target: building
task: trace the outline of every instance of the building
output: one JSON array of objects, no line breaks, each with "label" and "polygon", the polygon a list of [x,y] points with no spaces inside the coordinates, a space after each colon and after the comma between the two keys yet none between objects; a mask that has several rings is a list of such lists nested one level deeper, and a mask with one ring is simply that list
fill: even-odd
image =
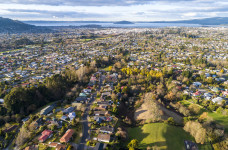
[{"label": "building", "polygon": [[73,107],[69,107],[64,110],[63,111],[64,114],[67,114],[75,110],[75,108]]},{"label": "building", "polygon": [[41,134],[40,138],[39,139],[38,138],[39,142],[44,142],[45,141],[52,136],[53,131],[49,130],[44,130]]},{"label": "building", "polygon": [[100,127],[100,132],[105,133],[112,134],[114,132],[114,128],[110,126],[104,126]]},{"label": "building", "polygon": [[42,115],[46,115],[51,112],[54,108],[54,106],[52,105],[50,105],[41,110],[40,114]]},{"label": "building", "polygon": [[83,103],[87,101],[87,97],[77,97],[75,101]]},{"label": "building", "polygon": [[75,117],[76,119],[76,113],[75,112],[71,112],[71,114],[70,112],[68,116],[70,119],[71,122]]},{"label": "building", "polygon": [[102,133],[98,134],[98,136],[97,140],[100,142],[110,142],[111,136],[108,134],[100,134]]},{"label": "building", "polygon": [[23,150],[38,150],[38,145],[30,145],[32,146],[28,146]]},{"label": "building", "polygon": [[221,97],[217,97],[213,99],[212,98],[212,102],[220,104],[222,104],[222,101],[225,100]]},{"label": "building", "polygon": [[62,143],[53,142],[49,142],[48,146],[51,147],[55,148],[55,150],[66,150],[66,145],[60,144]]},{"label": "building", "polygon": [[61,143],[65,143],[64,142],[66,143],[69,142],[69,141],[71,138],[74,132],[74,130],[72,129],[68,129],[65,134],[64,134],[60,140]]},{"label": "building", "polygon": [[97,116],[105,116],[109,114],[109,112],[107,111],[94,111],[94,114]]},{"label": "building", "polygon": [[185,147],[186,150],[198,150],[198,148],[196,144],[196,143],[189,141],[184,141]]}]

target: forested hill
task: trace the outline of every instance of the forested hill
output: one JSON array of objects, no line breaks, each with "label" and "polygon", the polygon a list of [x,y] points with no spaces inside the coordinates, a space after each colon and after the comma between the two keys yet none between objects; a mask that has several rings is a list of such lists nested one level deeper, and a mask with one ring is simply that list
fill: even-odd
[{"label": "forested hill", "polygon": [[8,18],[4,18],[0,17],[0,33],[34,33],[45,32],[49,32],[52,30],[43,27],[39,27],[32,25],[26,24],[22,22],[15,20],[14,20]]}]

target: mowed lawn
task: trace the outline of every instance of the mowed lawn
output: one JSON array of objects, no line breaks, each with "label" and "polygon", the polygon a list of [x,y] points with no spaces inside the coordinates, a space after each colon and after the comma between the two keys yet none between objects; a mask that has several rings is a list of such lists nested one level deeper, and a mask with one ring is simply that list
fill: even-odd
[{"label": "mowed lawn", "polygon": [[228,134],[228,117],[217,113],[215,112],[211,112],[207,114],[209,115],[208,116],[213,118],[213,120],[219,124],[222,124],[220,125],[224,126],[226,134],[227,132]]},{"label": "mowed lawn", "polygon": [[132,128],[131,127],[128,131],[131,140],[132,139],[137,139],[139,142],[139,148],[144,149],[146,149],[148,145],[149,146],[151,147],[156,145],[157,146],[162,150],[164,149],[171,150],[184,150],[185,148],[184,144],[184,140],[189,140],[194,141],[194,138],[190,135],[187,133],[180,127],[173,126],[162,123],[150,123],[152,124],[147,124],[143,126]]}]

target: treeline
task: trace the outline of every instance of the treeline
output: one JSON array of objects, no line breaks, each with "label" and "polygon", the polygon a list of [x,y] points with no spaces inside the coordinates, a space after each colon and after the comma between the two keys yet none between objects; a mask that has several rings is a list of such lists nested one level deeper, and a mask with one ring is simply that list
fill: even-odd
[{"label": "treeline", "polygon": [[[4,107],[1,107],[0,110],[1,110],[0,125],[10,121],[20,121],[19,117],[20,118],[30,114],[30,113],[47,104],[54,101],[61,100],[65,97],[66,93],[74,86],[77,85],[81,86],[86,85],[86,84],[89,80],[89,76],[94,70],[94,68],[84,66],[86,67],[82,67],[78,70],[73,69],[71,68],[67,68],[62,74],[58,74],[46,79],[45,81],[37,86],[33,86],[33,85],[28,88],[18,87],[13,88],[5,97],[4,100]],[[17,116],[17,118],[13,117],[11,116]]]},{"label": "treeline", "polygon": [[122,68],[121,71],[126,74],[129,75],[140,75],[138,74],[149,77],[150,75],[150,77],[154,77],[159,78],[163,76],[163,73],[159,71],[151,70],[144,69],[132,68]]},{"label": "treeline", "polygon": [[18,49],[22,48],[27,45],[31,45],[38,44],[43,45],[49,43],[42,40],[38,41],[35,42],[31,40],[26,37],[22,37],[18,39],[13,39],[2,41],[0,44],[0,49],[1,49],[0,51],[6,51],[10,49]]}]

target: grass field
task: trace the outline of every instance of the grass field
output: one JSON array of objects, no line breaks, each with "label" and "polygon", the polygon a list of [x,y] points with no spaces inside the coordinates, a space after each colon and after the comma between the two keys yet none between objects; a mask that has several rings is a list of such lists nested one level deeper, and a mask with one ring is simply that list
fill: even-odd
[{"label": "grass field", "polygon": [[[208,112],[208,116],[212,118],[213,118],[214,121],[221,125],[225,127],[225,132],[228,133],[228,117],[217,113],[215,112],[210,112],[203,108],[201,108],[201,113],[199,114],[202,114],[204,112]],[[181,103],[182,104],[187,107],[192,103],[188,102],[190,101],[185,100],[181,101]]]},{"label": "grass field", "polygon": [[[189,140],[194,141],[194,138],[190,135],[187,133],[180,127],[173,126],[162,123],[150,123],[152,124],[147,124],[143,126],[132,128],[131,127],[128,131],[130,139],[137,139],[139,142],[139,148],[144,149],[146,149],[148,146],[153,147],[151,146],[156,146],[160,148],[162,150],[184,150],[185,148],[184,144],[184,140]],[[211,149],[209,148],[203,148],[202,146],[202,149]]]},{"label": "grass field", "polygon": [[228,133],[228,117],[214,112],[210,112],[209,111],[208,116],[213,118],[213,120],[219,124],[223,125],[225,128],[225,132]]}]

